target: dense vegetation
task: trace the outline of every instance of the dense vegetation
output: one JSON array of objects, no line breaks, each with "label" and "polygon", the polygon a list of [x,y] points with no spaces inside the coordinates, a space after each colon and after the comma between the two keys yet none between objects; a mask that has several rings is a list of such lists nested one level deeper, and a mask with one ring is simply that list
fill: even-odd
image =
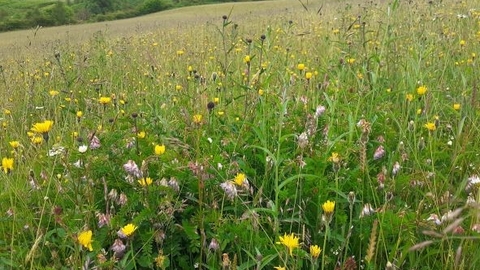
[{"label": "dense vegetation", "polygon": [[156,12],[177,7],[224,2],[238,2],[234,0],[227,1],[223,0],[121,0],[69,0],[65,1],[39,0],[0,0],[0,31],[9,31],[19,29],[33,28],[39,26],[54,26],[96,21],[105,21],[128,18]]},{"label": "dense vegetation", "polygon": [[105,32],[90,25],[63,28],[93,27],[95,32],[82,41],[66,39],[25,46],[0,61],[0,268],[23,269],[281,269],[369,269],[480,269],[480,139],[480,112],[478,62],[480,34],[480,11],[474,9],[477,2],[372,1],[313,3],[285,8],[292,0],[275,1],[268,10],[257,10],[265,3],[240,4],[231,12],[231,5],[219,5],[218,12],[206,19],[178,10],[152,15],[152,21],[175,12],[169,19],[188,23],[159,24],[145,31],[133,31],[113,38],[107,35],[115,29],[114,21]]}]

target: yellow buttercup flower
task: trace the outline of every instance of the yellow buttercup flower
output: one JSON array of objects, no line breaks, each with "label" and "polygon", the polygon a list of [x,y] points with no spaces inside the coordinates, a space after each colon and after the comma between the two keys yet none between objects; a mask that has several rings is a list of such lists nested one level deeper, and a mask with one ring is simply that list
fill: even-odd
[{"label": "yellow buttercup flower", "polygon": [[249,62],[250,64],[251,59],[249,55],[246,55],[243,60],[244,62],[248,64]]},{"label": "yellow buttercup flower", "polygon": [[299,247],[299,238],[297,237],[292,233],[288,235],[285,233],[283,237],[281,236],[279,237],[280,241],[281,242],[277,242],[277,244],[281,244],[288,248],[290,256],[294,255],[293,254],[293,251],[294,249]]},{"label": "yellow buttercup flower", "polygon": [[80,233],[77,238],[78,242],[84,247],[88,249],[89,251],[93,251],[92,242],[92,232],[91,230],[87,230]]},{"label": "yellow buttercup flower", "polygon": [[299,63],[297,66],[297,68],[299,71],[303,71],[305,69],[305,65],[303,63]]},{"label": "yellow buttercup flower", "polygon": [[146,132],[145,131],[141,131],[137,133],[137,137],[140,139],[144,139],[146,136]]},{"label": "yellow buttercup flower", "polygon": [[313,75],[312,72],[306,72],[305,74],[305,78],[308,80],[310,80],[311,79]]},{"label": "yellow buttercup flower", "polygon": [[460,110],[461,106],[459,103],[454,103],[453,106],[454,110]]},{"label": "yellow buttercup flower", "polygon": [[127,236],[127,237],[132,235],[135,231],[137,229],[137,225],[136,227],[135,225],[130,223],[125,226],[120,229],[122,230],[120,230],[123,235]]},{"label": "yellow buttercup flower", "polygon": [[165,153],[166,149],[165,145],[161,144],[163,145],[155,145],[154,149],[155,155],[161,155]]},{"label": "yellow buttercup flower", "polygon": [[13,170],[14,163],[14,159],[12,158],[3,158],[2,161],[2,169],[6,175],[8,173],[12,170]]},{"label": "yellow buttercup flower", "polygon": [[310,248],[310,254],[312,257],[313,258],[318,258],[321,252],[321,248],[317,245],[311,245]]},{"label": "yellow buttercup flower", "polygon": [[31,129],[31,131],[38,133],[48,133],[51,129],[53,125],[54,122],[50,120],[45,120],[44,122],[36,123],[35,123]]}]

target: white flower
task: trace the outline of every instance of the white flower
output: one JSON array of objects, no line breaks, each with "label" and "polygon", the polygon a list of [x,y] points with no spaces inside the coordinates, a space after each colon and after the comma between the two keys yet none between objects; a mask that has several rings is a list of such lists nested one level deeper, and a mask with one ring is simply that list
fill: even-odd
[{"label": "white flower", "polygon": [[84,153],[88,150],[88,146],[86,145],[83,145],[79,146],[78,150],[80,153]]},{"label": "white flower", "polygon": [[364,206],[360,215],[360,218],[371,215],[375,213],[375,211],[372,207],[370,203],[366,203]]}]

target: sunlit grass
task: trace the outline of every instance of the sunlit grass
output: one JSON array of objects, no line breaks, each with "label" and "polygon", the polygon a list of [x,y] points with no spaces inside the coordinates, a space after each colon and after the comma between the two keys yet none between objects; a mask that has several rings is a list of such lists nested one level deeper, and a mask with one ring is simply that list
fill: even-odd
[{"label": "sunlit grass", "polygon": [[125,21],[39,30],[34,38],[31,32],[17,31],[18,41],[5,41],[12,33],[0,34],[2,49],[18,45],[14,54],[2,54],[0,77],[1,92],[0,191],[1,234],[0,265],[13,268],[59,268],[102,267],[106,269],[193,269],[345,269],[475,269],[478,265],[478,226],[478,97],[476,66],[480,23],[472,2],[435,4],[396,2],[348,3],[344,2],[310,3],[304,8],[299,1],[274,1],[179,9]]}]

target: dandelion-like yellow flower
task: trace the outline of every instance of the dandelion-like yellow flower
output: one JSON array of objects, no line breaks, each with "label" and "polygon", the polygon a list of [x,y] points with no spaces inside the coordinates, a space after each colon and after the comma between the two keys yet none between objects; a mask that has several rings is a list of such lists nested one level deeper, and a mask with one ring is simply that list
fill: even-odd
[{"label": "dandelion-like yellow flower", "polygon": [[314,259],[319,257],[319,256],[321,252],[321,248],[317,245],[311,245],[310,248],[310,254]]},{"label": "dandelion-like yellow flower", "polygon": [[76,113],[76,117],[79,118],[81,118],[83,116],[83,112],[81,111],[77,111]]},{"label": "dandelion-like yellow flower", "polygon": [[297,68],[299,71],[303,71],[305,69],[305,65],[303,63],[299,63],[297,66]]},{"label": "dandelion-like yellow flower", "polygon": [[421,96],[425,94],[427,92],[428,88],[425,86],[423,85],[419,87],[418,86],[417,91],[416,89],[418,95]]},{"label": "dandelion-like yellow flower", "polygon": [[311,79],[313,75],[312,72],[306,72],[305,74],[305,78],[308,80],[310,80]]},{"label": "dandelion-like yellow flower", "polygon": [[247,64],[250,63],[251,59],[249,55],[246,55],[243,60],[245,64],[246,62]]},{"label": "dandelion-like yellow flower", "polygon": [[20,145],[19,141],[10,141],[9,144],[11,147],[15,149],[19,147]]},{"label": "dandelion-like yellow flower", "polygon": [[286,268],[285,267],[277,266],[275,267],[274,268],[274,269],[279,270],[286,270]]},{"label": "dandelion-like yellow flower", "polygon": [[241,173],[238,173],[234,179],[234,183],[238,186],[242,186],[246,178],[245,174]]},{"label": "dandelion-like yellow flower", "polygon": [[99,103],[103,105],[107,105],[107,104],[111,103],[112,100],[111,97],[100,97],[98,101],[99,101]]},{"label": "dandelion-like yellow flower", "polygon": [[264,90],[263,89],[259,89],[258,92],[259,95],[262,96],[264,95]]},{"label": "dandelion-like yellow flower", "polygon": [[154,149],[155,155],[159,155],[157,156],[164,154],[166,150],[166,149],[165,145],[161,144],[163,145],[155,145]]},{"label": "dandelion-like yellow flower", "polygon": [[454,110],[460,110],[461,106],[459,103],[454,103],[453,106]]},{"label": "dandelion-like yellow flower", "polygon": [[92,242],[92,232],[91,230],[87,230],[80,233],[77,238],[78,242],[84,247],[90,251],[93,251]]},{"label": "dandelion-like yellow flower", "polygon": [[145,178],[142,178],[138,180],[138,182],[141,186],[145,187],[151,185],[153,182],[153,180],[149,177]]},{"label": "dandelion-like yellow flower", "polygon": [[14,163],[14,159],[12,158],[3,158],[2,161],[2,169],[6,175],[8,173],[12,170],[13,170]]},{"label": "dandelion-like yellow flower", "polygon": [[329,200],[327,200],[322,206],[322,208],[325,214],[329,214],[333,213],[335,207],[335,203],[333,200],[333,202]]},{"label": "dandelion-like yellow flower", "polygon": [[201,114],[197,114],[193,116],[193,122],[196,124],[200,124],[202,121],[203,116]]},{"label": "dandelion-like yellow flower", "polygon": [[348,58],[347,61],[348,64],[354,64],[356,60],[357,59],[352,58]]},{"label": "dandelion-like yellow flower", "polygon": [[279,237],[280,241],[281,242],[277,242],[277,244],[281,244],[288,248],[290,256],[294,255],[293,254],[293,251],[294,249],[299,247],[299,238],[297,237],[292,233],[288,235],[285,233],[283,237],[281,236]]},{"label": "dandelion-like yellow flower", "polygon": [[137,228],[137,226],[134,226],[136,225],[130,223],[130,224],[125,225],[127,226],[122,227],[120,231],[126,236],[130,236],[134,233]]},{"label": "dandelion-like yellow flower", "polygon": [[329,158],[328,157],[328,161],[332,162],[336,164],[339,163],[341,159],[339,154],[337,152],[333,152]]},{"label": "dandelion-like yellow flower", "polygon": [[39,136],[35,136],[31,137],[31,142],[34,144],[41,144],[43,141],[43,137]]},{"label": "dandelion-like yellow flower", "polygon": [[51,129],[53,125],[54,122],[50,120],[46,120],[46,121],[38,123],[35,123],[31,129],[31,131],[38,133],[48,133]]},{"label": "dandelion-like yellow flower", "polygon": [[459,43],[459,45],[463,47],[464,46],[466,45],[466,41],[464,40],[460,40]]},{"label": "dandelion-like yellow flower", "polygon": [[436,130],[436,126],[435,123],[431,122],[429,122],[424,125],[424,126],[427,130],[431,131],[435,131]]},{"label": "dandelion-like yellow flower", "polygon": [[406,100],[410,102],[413,101],[414,97],[413,94],[407,94],[406,96]]}]

